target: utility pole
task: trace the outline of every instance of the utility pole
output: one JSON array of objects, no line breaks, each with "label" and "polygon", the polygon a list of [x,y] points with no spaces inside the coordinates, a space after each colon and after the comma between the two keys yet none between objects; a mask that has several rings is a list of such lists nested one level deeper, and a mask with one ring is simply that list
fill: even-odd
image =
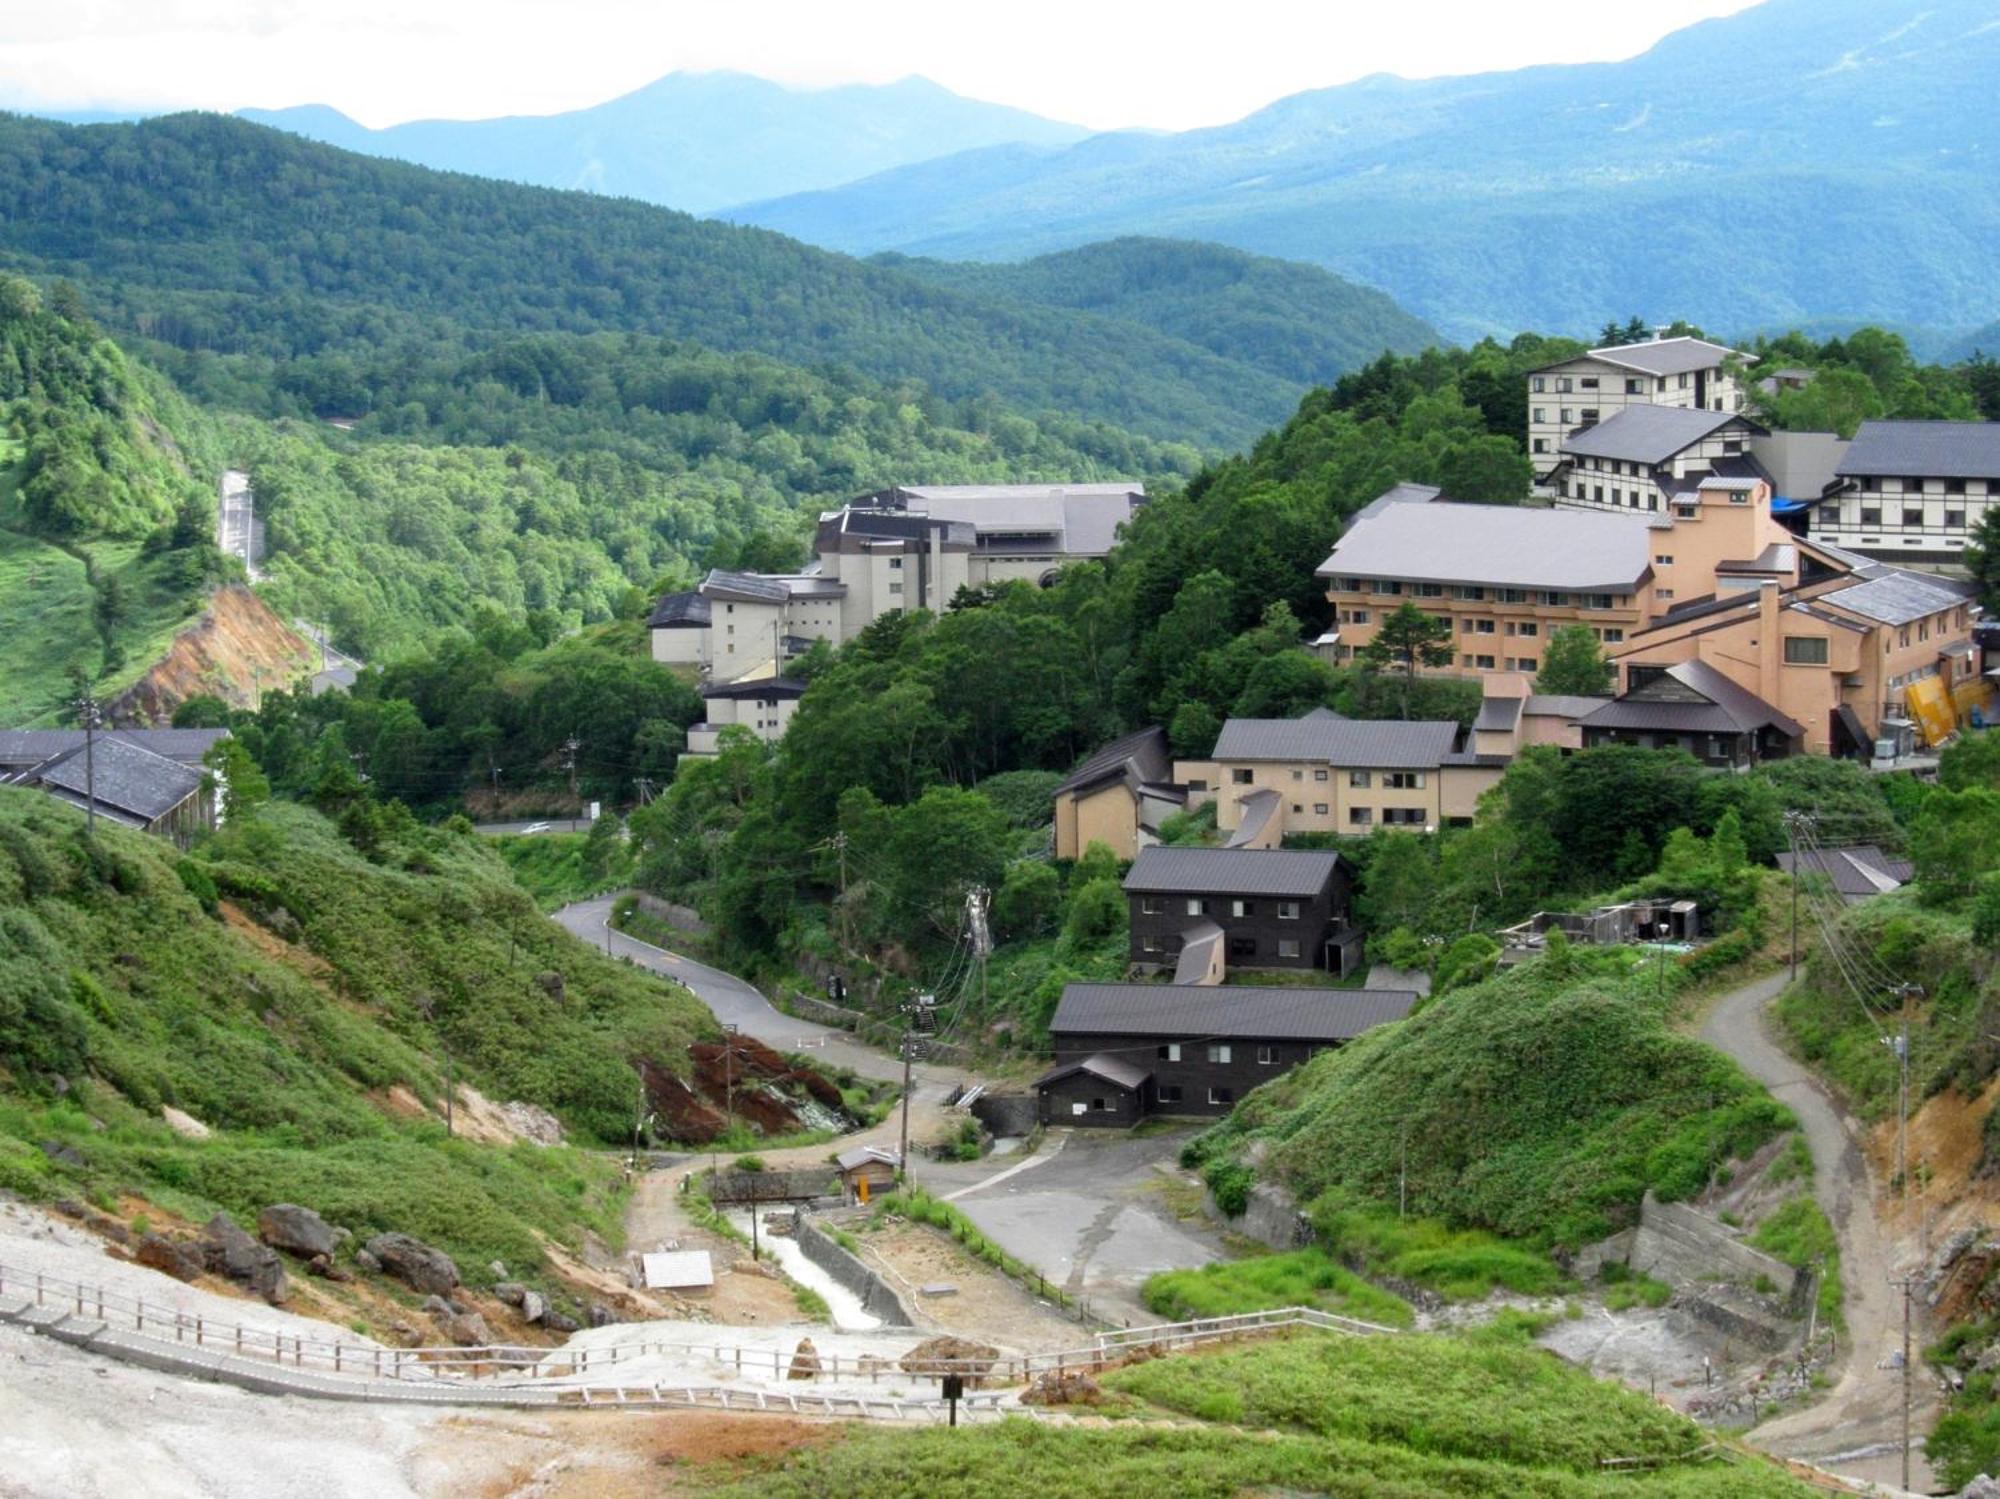
[{"label": "utility pole", "polygon": [[847,894],[847,856],[848,840],[845,831],[835,833],[832,844],[838,856],[839,878],[839,894],[837,905],[838,921],[841,945],[844,951],[847,945],[847,934],[846,930],[847,914],[846,898]]},{"label": "utility pole", "polygon": [[1910,1040],[1909,1035],[1910,999],[1924,993],[1921,986],[1903,982],[1893,990],[1900,1000],[1899,1028],[1895,1044],[1899,1065],[1899,1113],[1897,1153],[1898,1197],[1907,1202],[1908,1191],[1907,1132],[1909,1104]]},{"label": "utility pole", "polygon": [[724,1024],[725,1102],[726,1128],[733,1128],[733,1054],[734,1040],[738,1033],[738,1026],[732,1023]]},{"label": "utility pole", "polygon": [[984,886],[972,888],[967,897],[967,918],[973,953],[978,965],[980,1009],[984,1015],[987,1002],[987,962],[992,946],[987,919],[987,904],[990,894]]},{"label": "utility pole", "polygon": [[1903,1307],[1902,1346],[1901,1465],[1901,1487],[1906,1491],[1910,1489],[1912,1382],[1911,1356],[1912,1352],[1912,1318],[1911,1295],[1913,1277],[1906,1275],[1891,1283],[1901,1286]]},{"label": "utility pole", "polygon": [[1798,922],[1799,914],[1799,890],[1801,873],[1799,839],[1801,828],[1810,829],[1814,820],[1809,814],[1789,810],[1784,816],[1788,844],[1791,855],[1791,922],[1789,978],[1793,983],[1797,981],[1800,950]]},{"label": "utility pole", "polygon": [[912,1183],[909,1152],[909,1116],[914,1038],[907,1019],[901,1042],[903,1068],[903,1094],[901,1106],[901,1122],[899,1160],[906,1186]]},{"label": "utility pole", "polygon": [[94,736],[101,723],[101,712],[98,702],[85,690],[81,690],[71,704],[86,735],[86,836],[88,841],[94,841],[95,818],[94,773]]},{"label": "utility pole", "polygon": [[581,741],[573,734],[563,744],[564,755],[563,768],[567,771],[569,791],[572,799],[571,831],[576,832],[578,819],[576,815],[577,779],[576,775],[577,763],[577,754],[581,747]]}]

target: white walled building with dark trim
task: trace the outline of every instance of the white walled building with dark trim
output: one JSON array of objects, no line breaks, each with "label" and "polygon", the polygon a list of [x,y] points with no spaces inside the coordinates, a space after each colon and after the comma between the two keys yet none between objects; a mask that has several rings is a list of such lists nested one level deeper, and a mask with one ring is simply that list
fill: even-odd
[{"label": "white walled building with dark trim", "polygon": [[1596,348],[1574,358],[1528,372],[1528,446],[1537,488],[1544,492],[1570,437],[1634,406],[1674,407],[1730,414],[1742,411],[1746,395],[1729,362],[1754,364],[1754,358],[1719,344],[1692,337],[1659,337],[1637,343]]},{"label": "white walled building with dark trim", "polygon": [[1989,508],[2000,498],[2000,422],[1864,421],[1835,467],[1835,486],[1812,505],[1808,533],[1817,541],[1869,554],[1938,561],[1957,561]]}]

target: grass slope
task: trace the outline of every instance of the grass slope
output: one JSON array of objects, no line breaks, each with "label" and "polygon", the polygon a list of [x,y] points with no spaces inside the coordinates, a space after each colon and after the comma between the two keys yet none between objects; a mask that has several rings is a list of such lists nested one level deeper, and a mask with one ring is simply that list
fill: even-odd
[{"label": "grass slope", "polygon": [[[578,1150],[474,1145],[391,1103],[391,1090],[436,1101],[446,1046],[460,1078],[495,1099],[523,1099],[556,1112],[580,1146],[628,1141],[640,1090],[628,1059],[644,1055],[668,1070],[685,1070],[685,1044],[711,1023],[692,997],[594,953],[539,916],[494,855],[470,832],[412,830],[377,863],[361,857],[315,812],[276,805],[185,858],[163,841],[100,825],[95,850],[85,844],[80,814],[36,793],[0,788],[0,1185],[38,1197],[88,1196],[104,1202],[134,1190],[193,1218],[223,1207],[241,1216],[279,1199],[313,1207],[356,1230],[406,1229],[447,1247],[470,1273],[495,1257],[522,1268],[540,1263],[542,1238],[575,1244],[585,1227],[616,1238],[618,1189],[611,1163]],[[160,1122],[163,1104],[183,1109],[215,1130],[208,1141],[187,1141]],[[42,1145],[67,1144],[83,1164],[51,1158]]]}]

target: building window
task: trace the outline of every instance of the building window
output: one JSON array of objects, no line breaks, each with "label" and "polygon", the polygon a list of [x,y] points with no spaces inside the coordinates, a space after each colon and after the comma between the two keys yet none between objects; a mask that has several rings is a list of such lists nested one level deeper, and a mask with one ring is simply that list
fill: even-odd
[{"label": "building window", "polygon": [[1206,914],[1206,903],[1204,899],[1199,897],[1188,898],[1186,905],[1186,914],[1190,916],[1201,916]]},{"label": "building window", "polygon": [[1157,1060],[1176,1062],[1181,1061],[1181,1045],[1177,1043],[1168,1043],[1157,1047]]},{"label": "building window", "polygon": [[1533,439],[1533,451],[1538,454],[1546,454],[1548,451],[1548,440],[1545,438],[1538,437]]},{"label": "building window", "polygon": [[1462,600],[1471,601],[1484,601],[1486,593],[1484,586],[1468,585],[1459,587],[1456,591],[1456,596]]},{"label": "building window", "polygon": [[1243,918],[1249,915],[1251,910],[1250,903],[1244,900],[1238,899],[1231,901],[1231,917],[1236,918]]},{"label": "building window", "polygon": [[1526,590],[1511,588],[1504,588],[1499,591],[1499,600],[1503,603],[1527,603],[1529,598]]},{"label": "building window", "polygon": [[1313,803],[1315,815],[1321,816],[1325,816],[1329,814],[1329,805],[1326,803]]},{"label": "building window", "polygon": [[1594,425],[1600,420],[1600,412],[1598,408],[1581,408],[1581,420],[1584,425]]},{"label": "building window", "polygon": [[1384,784],[1387,789],[1422,789],[1426,783],[1426,773],[1414,771],[1394,771],[1385,774]]},{"label": "building window", "polygon": [[1414,585],[1414,592],[1417,597],[1436,598],[1443,597],[1445,592],[1443,585],[1429,582],[1420,582]]},{"label": "building window", "polygon": [[1558,377],[1557,389],[1559,393],[1573,393],[1574,385],[1571,377]]},{"label": "building window", "polygon": [[1183,1097],[1182,1088],[1179,1084],[1157,1084],[1156,1089],[1156,1099],[1161,1104],[1181,1102]]},{"label": "building window", "polygon": [[1538,670],[1537,657],[1523,657],[1519,659],[1517,670],[1525,672],[1532,672]]},{"label": "building window", "polygon": [[1348,784],[1354,788],[1368,788],[1372,783],[1372,773],[1365,770],[1350,770]]},{"label": "building window", "polygon": [[1560,408],[1561,422],[1563,425],[1568,426],[1574,422],[1574,412],[1572,408]]},{"label": "building window", "polygon": [[1536,375],[1531,378],[1531,388],[1534,393],[1543,393],[1546,388],[1546,381],[1544,376]]},{"label": "building window", "polygon": [[1330,772],[1324,768],[1319,768],[1314,770],[1314,780],[1317,782],[1328,782]]},{"label": "building window", "polygon": [[1829,662],[1828,641],[1823,638],[1800,637],[1785,637],[1783,645],[1784,659],[1787,664],[1825,665]]},{"label": "building window", "polygon": [[891,570],[901,570],[904,565],[904,559],[900,557],[893,557],[888,560],[888,565]]},{"label": "building window", "polygon": [[1863,506],[1860,511],[1860,524],[1864,527],[1873,528],[1880,527],[1882,523],[1882,511],[1880,507],[1871,507]]},{"label": "building window", "polygon": [[1586,390],[1597,390],[1600,386],[1600,381],[1598,377],[1592,376],[1587,376],[1580,379],[1580,388]]},{"label": "building window", "polygon": [[1475,633],[1485,635],[1493,635],[1495,631],[1495,621],[1489,618],[1481,618],[1472,622],[1472,627]]},{"label": "building window", "polygon": [[1428,819],[1423,808],[1389,808],[1384,810],[1383,822],[1389,825],[1424,825]]},{"label": "building window", "polygon": [[1601,639],[1607,643],[1622,643],[1624,639],[1624,633],[1621,627],[1604,628],[1600,633]]},{"label": "building window", "polygon": [[1233,1093],[1231,1089],[1222,1087],[1210,1087],[1207,1094],[1209,1104],[1217,1106],[1233,1105]]},{"label": "building window", "polygon": [[1625,394],[1630,395],[1640,395],[1644,393],[1643,380],[1639,378],[1626,378],[1625,383]]},{"label": "building window", "polygon": [[1655,565],[1668,566],[1673,564],[1675,558],[1670,554],[1657,554],[1655,558]]},{"label": "building window", "polygon": [[1152,934],[1142,937],[1141,946],[1142,952],[1155,953],[1162,951],[1160,939]]},{"label": "building window", "polygon": [[1965,511],[1961,509],[1946,509],[1944,513],[1944,525],[1946,529],[1963,530],[1965,525]]},{"label": "building window", "polygon": [[1252,784],[1253,778],[1253,771],[1249,768],[1232,768],[1230,773],[1233,784],[1242,785]]},{"label": "building window", "polygon": [[1480,654],[1473,657],[1473,663],[1476,668],[1490,670],[1494,668],[1495,658],[1490,654]]},{"label": "building window", "polygon": [[1105,1099],[1098,1097],[1091,1100],[1089,1106],[1089,1112],[1109,1112],[1108,1106]]},{"label": "building window", "polygon": [[1278,956],[1282,958],[1297,959],[1300,955],[1300,942],[1295,939],[1280,939],[1278,943]]},{"label": "building window", "polygon": [[1258,1045],[1257,1050],[1257,1064],[1265,1066],[1275,1065],[1277,1061],[1277,1047],[1270,1045]]},{"label": "building window", "polygon": [[1277,915],[1279,920],[1298,920],[1300,915],[1300,903],[1296,901],[1279,901],[1277,905]]},{"label": "building window", "polygon": [[1901,513],[1901,526],[1906,529],[1921,529],[1924,523],[1924,513],[1920,507],[1904,507]]},{"label": "building window", "polygon": [[1539,625],[1534,622],[1521,622],[1518,627],[1518,634],[1522,637],[1538,637]]},{"label": "building window", "polygon": [[1291,778],[1296,782],[1303,780],[1303,769],[1294,768],[1291,772]]},{"label": "building window", "polygon": [[902,582],[891,582],[888,586],[888,592],[893,595],[901,594],[904,591]]},{"label": "building window", "polygon": [[1228,1044],[1220,1044],[1212,1043],[1207,1046],[1207,1060],[1211,1063],[1225,1064],[1232,1061],[1232,1047]]},{"label": "building window", "polygon": [[1254,937],[1234,936],[1229,939],[1228,954],[1231,959],[1248,961],[1257,958],[1257,944]]},{"label": "building window", "polygon": [[1373,814],[1371,807],[1350,807],[1349,814],[1349,821],[1351,825],[1364,826],[1372,824]]}]

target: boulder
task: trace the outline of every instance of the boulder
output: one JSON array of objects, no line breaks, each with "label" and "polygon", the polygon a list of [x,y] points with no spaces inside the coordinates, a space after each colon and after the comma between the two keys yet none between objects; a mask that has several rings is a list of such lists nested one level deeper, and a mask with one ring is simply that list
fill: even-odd
[{"label": "boulder", "polygon": [[1958,1492],[1957,1499],[2000,1499],[2000,1481],[1982,1472]]},{"label": "boulder", "polygon": [[178,1134],[188,1139],[203,1140],[210,1138],[212,1132],[206,1124],[183,1111],[170,1105],[162,1105],[161,1114],[163,1121]]},{"label": "boulder", "polygon": [[463,1308],[449,1299],[434,1294],[426,1297],[421,1306],[422,1311],[434,1320],[442,1322],[460,1314]]},{"label": "boulder", "polygon": [[377,1261],[384,1272],[404,1282],[414,1290],[437,1295],[447,1294],[461,1283],[457,1266],[447,1254],[408,1234],[391,1232],[378,1235],[367,1242],[365,1249]]},{"label": "boulder", "polygon": [[580,1325],[576,1319],[558,1311],[549,1310],[545,1312],[540,1323],[547,1331],[563,1334],[571,1334],[580,1330]]},{"label": "boulder", "polygon": [[588,1325],[593,1328],[611,1325],[620,1320],[615,1312],[600,1302],[592,1302],[589,1306],[586,1314]]},{"label": "boulder", "polygon": [[184,1282],[193,1282],[205,1269],[205,1258],[200,1250],[190,1242],[174,1240],[157,1233],[148,1233],[140,1237],[133,1258],[140,1264],[168,1274]]},{"label": "boulder", "polygon": [[87,1163],[83,1155],[71,1146],[56,1140],[47,1140],[40,1143],[40,1148],[46,1157],[57,1164],[78,1168],[84,1167]]},{"label": "boulder", "polygon": [[237,1282],[275,1306],[286,1298],[286,1277],[282,1262],[276,1252],[251,1237],[225,1213],[218,1213],[204,1226],[202,1245],[208,1268]]},{"label": "boulder", "polygon": [[262,1209],[258,1217],[258,1236],[266,1245],[309,1259],[318,1256],[330,1256],[338,1245],[332,1229],[316,1211],[292,1204],[275,1204]]},{"label": "boulder", "polygon": [[490,1345],[493,1341],[491,1333],[484,1319],[477,1312],[462,1312],[441,1321],[440,1325],[447,1338],[456,1346],[469,1347]]},{"label": "boulder", "polygon": [[365,1247],[355,1252],[354,1259],[357,1268],[367,1272],[378,1273],[383,1269],[381,1262],[369,1251]]},{"label": "boulder", "polygon": [[491,1275],[497,1280],[505,1280],[507,1273],[504,1263],[496,1259],[489,1263],[488,1269]]},{"label": "boulder", "polygon": [[522,1306],[525,1298],[529,1293],[526,1287],[520,1284],[502,1280],[493,1287],[493,1295],[503,1303],[515,1307]]},{"label": "boulder", "polygon": [[522,1318],[527,1322],[532,1324],[541,1322],[547,1313],[547,1304],[540,1294],[531,1290],[525,1292],[519,1307]]},{"label": "boulder", "polygon": [[822,1365],[815,1346],[808,1336],[800,1340],[792,1357],[786,1377],[793,1380],[809,1380],[821,1374]]},{"label": "boulder", "polygon": [[348,1283],[353,1281],[352,1273],[332,1260],[329,1255],[315,1255],[308,1263],[308,1273],[338,1283]]}]

